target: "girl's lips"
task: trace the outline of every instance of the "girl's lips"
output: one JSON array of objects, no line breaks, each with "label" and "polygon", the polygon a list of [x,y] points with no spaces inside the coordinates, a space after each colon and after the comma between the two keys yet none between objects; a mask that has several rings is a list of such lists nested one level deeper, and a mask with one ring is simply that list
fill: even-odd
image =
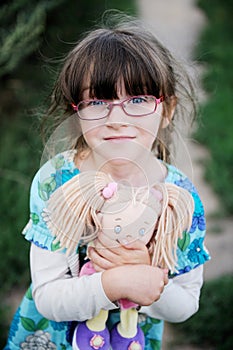
[{"label": "girl's lips", "polygon": [[127,136],[112,136],[108,137],[105,137],[104,140],[110,142],[116,142],[116,143],[120,142],[124,142],[131,141],[135,139],[135,137]]}]

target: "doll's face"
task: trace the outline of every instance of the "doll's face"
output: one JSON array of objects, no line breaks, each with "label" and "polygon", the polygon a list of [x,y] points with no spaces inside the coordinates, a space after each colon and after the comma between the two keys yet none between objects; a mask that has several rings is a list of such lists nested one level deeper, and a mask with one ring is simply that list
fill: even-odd
[{"label": "doll's face", "polygon": [[154,231],[158,217],[158,213],[150,207],[144,204],[139,202],[135,203],[122,203],[118,204],[116,203],[112,206],[108,206],[104,213],[100,214],[100,219],[102,227],[102,232],[114,241],[121,241],[126,238],[129,241],[139,239],[143,241],[146,245],[150,240]]}]

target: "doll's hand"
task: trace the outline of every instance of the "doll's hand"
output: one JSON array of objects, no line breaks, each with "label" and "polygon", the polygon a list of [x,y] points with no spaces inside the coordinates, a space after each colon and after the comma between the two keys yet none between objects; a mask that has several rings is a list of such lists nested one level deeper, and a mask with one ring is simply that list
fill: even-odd
[{"label": "doll's hand", "polygon": [[150,257],[147,248],[143,242],[139,240],[132,240],[134,241],[127,240],[120,242],[113,241],[108,237],[104,234],[100,233],[97,240],[95,240],[94,247],[89,247],[88,251],[88,255],[96,271],[101,271],[109,269],[114,267],[128,264],[132,265],[139,264],[150,265]]}]

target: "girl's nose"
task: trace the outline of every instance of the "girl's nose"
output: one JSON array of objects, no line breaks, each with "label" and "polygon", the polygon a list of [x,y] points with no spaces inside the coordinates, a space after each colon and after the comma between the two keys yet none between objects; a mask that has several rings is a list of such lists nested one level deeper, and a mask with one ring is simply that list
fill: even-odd
[{"label": "girl's nose", "polygon": [[127,116],[121,106],[117,105],[112,105],[107,118],[106,117],[106,122],[105,124],[109,126],[120,127],[120,126],[129,124],[127,121]]}]

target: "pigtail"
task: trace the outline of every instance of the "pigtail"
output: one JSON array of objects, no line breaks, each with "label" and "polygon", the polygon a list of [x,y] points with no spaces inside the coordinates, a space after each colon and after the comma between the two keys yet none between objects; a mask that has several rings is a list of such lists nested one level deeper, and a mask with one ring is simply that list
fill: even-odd
[{"label": "pigtail", "polygon": [[170,154],[169,149],[165,146],[163,142],[159,141],[157,141],[157,155],[158,159],[159,159],[165,162],[166,163],[170,163]]},{"label": "pigtail", "polygon": [[75,250],[80,242],[86,243],[91,241],[96,238],[100,225],[97,214],[101,209],[105,201],[102,191],[113,180],[110,176],[100,172],[89,171],[91,172],[84,172],[77,175],[60,187],[52,194],[48,202],[44,215],[46,217],[47,225],[51,232],[56,238],[53,243],[60,243],[61,248],[67,248],[67,254]]},{"label": "pigtail", "polygon": [[179,238],[182,238],[183,231],[187,230],[191,227],[194,208],[194,203],[191,194],[186,190],[173,184],[169,184],[157,184],[156,189],[162,192],[162,208],[160,217],[157,225],[157,229],[154,242],[154,246],[152,252],[152,266],[159,266],[163,268],[167,268],[174,273],[177,259],[176,252]]}]

